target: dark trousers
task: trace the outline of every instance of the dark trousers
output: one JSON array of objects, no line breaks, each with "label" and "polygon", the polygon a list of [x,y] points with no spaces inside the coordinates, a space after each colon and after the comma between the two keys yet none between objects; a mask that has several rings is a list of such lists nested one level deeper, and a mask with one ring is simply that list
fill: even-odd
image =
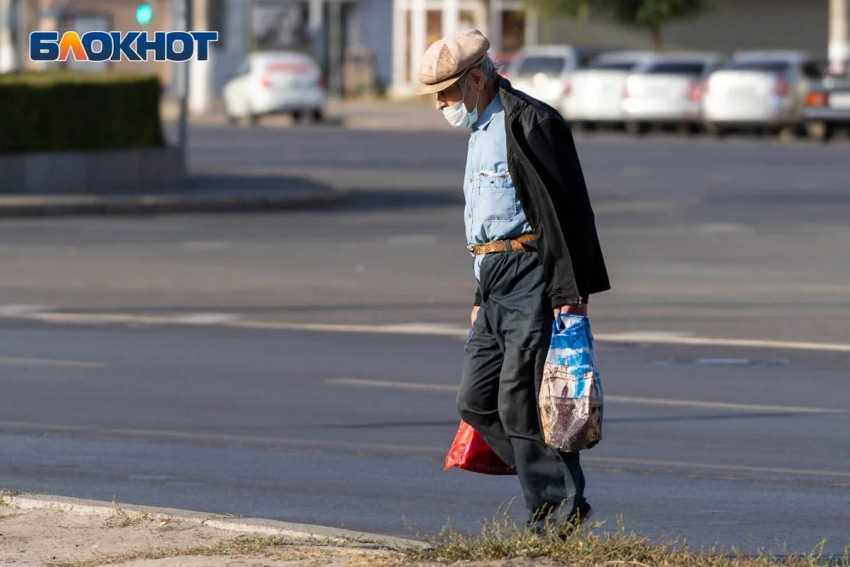
[{"label": "dark trousers", "polygon": [[489,254],[482,260],[479,283],[482,296],[482,303],[465,350],[463,374],[457,401],[459,415],[480,434],[497,455],[517,471],[533,527],[539,527],[548,516],[554,522],[570,521],[584,504],[584,478],[578,453],[560,453],[546,445],[542,436],[537,399],[552,331],[553,313],[545,288],[542,267],[536,252],[524,251]]}]

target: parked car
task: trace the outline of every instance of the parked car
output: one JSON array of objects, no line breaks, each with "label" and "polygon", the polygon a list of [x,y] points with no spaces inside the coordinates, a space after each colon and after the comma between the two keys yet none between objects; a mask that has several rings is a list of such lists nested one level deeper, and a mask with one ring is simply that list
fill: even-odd
[{"label": "parked car", "polygon": [[608,50],[606,48],[592,47],[577,47],[562,45],[528,47],[519,52],[507,71],[507,75],[515,88],[554,107],[559,108],[562,97],[571,74],[583,68],[596,56]]},{"label": "parked car", "polygon": [[623,94],[622,106],[627,128],[631,133],[640,134],[645,133],[654,127],[677,126],[690,133],[696,133],[702,129],[702,84],[706,77],[718,64],[720,59],[716,54],[706,53],[668,53],[653,56],[634,68],[632,74],[627,77]]},{"label": "parked car", "polygon": [[253,124],[257,124],[264,115],[289,113],[297,120],[310,119],[318,121],[323,119],[326,93],[323,77],[316,63],[307,55],[296,52],[258,52],[248,56],[231,79],[225,84],[223,96],[225,112],[231,123],[236,123],[241,119],[247,119]]},{"label": "parked car", "polygon": [[625,91],[626,81],[635,68],[651,60],[653,54],[649,52],[632,52],[621,51],[600,54],[584,69],[573,74],[565,90],[561,103],[562,114],[576,129],[591,129],[599,125],[607,125],[622,126],[626,119],[622,106]]},{"label": "parked car", "polygon": [[508,69],[509,69],[514,59],[514,55],[509,53],[498,53],[493,56],[493,60],[496,66],[497,72],[502,76],[507,76]]},{"label": "parked car", "polygon": [[811,137],[824,141],[830,140],[838,129],[850,129],[850,75],[843,76],[827,76],[823,81],[812,88],[805,98],[803,116],[807,131]]},{"label": "parked car", "polygon": [[706,83],[703,98],[703,111],[705,123],[710,132],[721,135],[736,127],[756,128],[763,131],[776,132],[786,128],[797,129],[801,124],[804,97],[822,77],[821,65],[804,52],[788,51],[752,51],[738,53],[726,62],[724,66],[710,75]]}]

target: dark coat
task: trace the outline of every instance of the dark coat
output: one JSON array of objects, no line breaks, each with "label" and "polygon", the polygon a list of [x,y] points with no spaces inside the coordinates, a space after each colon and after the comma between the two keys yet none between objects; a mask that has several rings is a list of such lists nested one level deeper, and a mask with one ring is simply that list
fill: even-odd
[{"label": "dark coat", "polygon": [[[506,118],[508,166],[518,198],[536,237],[536,247],[543,265],[547,291],[553,307],[587,303],[589,295],[611,289],[597,234],[594,215],[571,131],[566,121],[555,109],[513,88],[508,80],[501,79],[500,94]],[[481,304],[480,289],[476,294],[475,305]]]}]

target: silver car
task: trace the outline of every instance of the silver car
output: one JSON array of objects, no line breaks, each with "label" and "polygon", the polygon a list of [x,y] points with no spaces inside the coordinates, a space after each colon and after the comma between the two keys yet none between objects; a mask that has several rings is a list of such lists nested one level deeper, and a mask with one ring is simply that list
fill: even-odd
[{"label": "silver car", "polygon": [[705,78],[720,62],[719,56],[711,53],[668,53],[654,56],[634,69],[632,74],[627,77],[622,103],[627,129],[634,134],[642,134],[655,127],[676,126],[689,133],[698,133],[702,127],[702,89]]},{"label": "silver car", "polygon": [[650,60],[653,54],[649,52],[611,52],[599,56],[583,70],[573,74],[563,98],[561,107],[563,116],[578,130],[592,129],[598,125],[622,126],[626,119],[622,106],[627,78],[631,75],[634,69]]},{"label": "silver car", "polygon": [[801,124],[804,97],[822,77],[821,66],[805,52],[789,51],[752,51],[738,53],[726,62],[723,67],[711,74],[706,83],[703,99],[703,109],[705,125],[713,134],[722,135],[737,127],[753,128],[769,132],[778,132],[784,129],[798,130]]},{"label": "silver car", "polygon": [[803,115],[809,136],[822,141],[827,141],[833,138],[836,131],[840,129],[850,130],[850,75],[843,76],[827,76],[821,83],[817,85],[806,95]]},{"label": "silver car", "polygon": [[524,49],[518,54],[506,71],[506,75],[515,88],[554,107],[558,108],[571,74],[583,68],[596,56],[606,51],[604,48],[578,47],[563,45],[550,45],[546,46],[531,46]]}]

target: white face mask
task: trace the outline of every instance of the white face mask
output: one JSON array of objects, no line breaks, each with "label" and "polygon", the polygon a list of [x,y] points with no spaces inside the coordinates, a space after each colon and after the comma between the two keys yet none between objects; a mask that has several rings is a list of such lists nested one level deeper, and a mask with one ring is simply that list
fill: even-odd
[{"label": "white face mask", "polygon": [[[453,105],[445,107],[442,111],[444,116],[450,125],[459,128],[470,128],[478,121],[478,99],[480,95],[480,91],[478,91],[473,111],[471,112],[466,109],[463,99]],[[469,76],[468,75],[465,81],[464,90]]]}]

